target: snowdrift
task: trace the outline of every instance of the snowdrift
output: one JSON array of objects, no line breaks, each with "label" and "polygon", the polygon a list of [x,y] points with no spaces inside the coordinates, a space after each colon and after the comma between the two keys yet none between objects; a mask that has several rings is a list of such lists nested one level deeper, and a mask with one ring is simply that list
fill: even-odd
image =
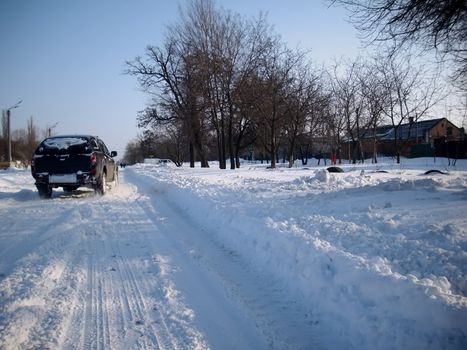
[{"label": "snowdrift", "polygon": [[163,168],[147,165],[138,165],[127,169],[126,176],[136,177],[154,187],[160,199],[168,201],[262,272],[280,280],[281,286],[295,300],[303,306],[304,313],[311,314],[330,347],[349,346],[356,349],[414,349],[465,348],[467,344],[467,285],[465,275],[467,267],[467,174],[460,165],[447,175],[424,174],[427,164],[395,166],[391,163],[372,166],[346,167],[344,173],[329,173],[323,168],[298,168],[273,170],[255,166],[234,171],[213,169]]}]

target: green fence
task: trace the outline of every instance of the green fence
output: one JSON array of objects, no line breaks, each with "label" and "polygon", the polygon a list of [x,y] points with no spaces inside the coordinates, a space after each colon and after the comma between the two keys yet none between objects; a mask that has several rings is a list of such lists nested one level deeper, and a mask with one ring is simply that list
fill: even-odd
[{"label": "green fence", "polygon": [[411,156],[412,158],[425,157],[430,157],[434,156],[434,150],[431,146],[431,144],[418,144],[416,145],[412,145],[411,148]]}]

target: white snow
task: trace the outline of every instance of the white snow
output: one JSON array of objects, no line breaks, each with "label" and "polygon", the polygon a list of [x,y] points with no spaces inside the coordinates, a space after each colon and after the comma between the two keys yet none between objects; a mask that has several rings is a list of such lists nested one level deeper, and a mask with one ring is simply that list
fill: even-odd
[{"label": "white snow", "polygon": [[55,137],[53,138],[49,138],[45,140],[44,140],[42,145],[48,148],[56,148],[60,150],[65,150],[72,146],[82,145],[87,143],[87,140],[83,138],[79,137]]},{"label": "white snow", "polygon": [[[329,173],[321,166],[268,169],[267,165],[247,164],[236,170],[202,169],[178,168],[144,164],[128,167],[120,172],[120,186],[101,197],[88,190],[79,190],[69,194],[56,190],[51,200],[40,200],[28,171],[16,170],[0,171],[0,349],[42,348],[255,349],[467,349],[467,161],[459,159],[454,167],[445,159],[424,158],[395,164],[391,159],[376,164],[342,165],[345,173]],[[448,174],[423,174],[430,169],[442,170]]]}]

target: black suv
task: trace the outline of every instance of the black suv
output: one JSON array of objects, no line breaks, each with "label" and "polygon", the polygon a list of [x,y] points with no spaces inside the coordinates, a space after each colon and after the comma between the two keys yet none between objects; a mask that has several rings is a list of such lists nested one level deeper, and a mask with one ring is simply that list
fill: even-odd
[{"label": "black suv", "polygon": [[109,152],[102,140],[95,136],[81,135],[71,135],[69,136],[56,136],[47,138],[40,143],[33,155],[31,166],[31,171],[32,175],[36,181],[35,184],[41,197],[49,199],[52,195],[52,188],[63,187],[64,191],[70,192],[82,186],[90,187],[94,189],[96,193],[104,195],[108,181],[117,183],[118,175],[118,169],[113,158],[117,155],[117,151]]}]

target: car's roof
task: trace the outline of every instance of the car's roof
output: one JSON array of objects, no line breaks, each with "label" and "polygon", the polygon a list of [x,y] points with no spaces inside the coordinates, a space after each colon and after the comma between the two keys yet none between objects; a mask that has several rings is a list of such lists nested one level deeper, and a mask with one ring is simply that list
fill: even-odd
[{"label": "car's roof", "polygon": [[83,137],[87,138],[92,137],[96,137],[96,136],[88,134],[66,134],[62,135],[55,135],[48,137],[50,138],[54,138],[71,137]]},{"label": "car's roof", "polygon": [[85,134],[71,134],[67,135],[56,135],[48,137],[47,138],[47,139],[60,138],[83,138],[87,139],[94,138],[98,138],[97,136]]}]

